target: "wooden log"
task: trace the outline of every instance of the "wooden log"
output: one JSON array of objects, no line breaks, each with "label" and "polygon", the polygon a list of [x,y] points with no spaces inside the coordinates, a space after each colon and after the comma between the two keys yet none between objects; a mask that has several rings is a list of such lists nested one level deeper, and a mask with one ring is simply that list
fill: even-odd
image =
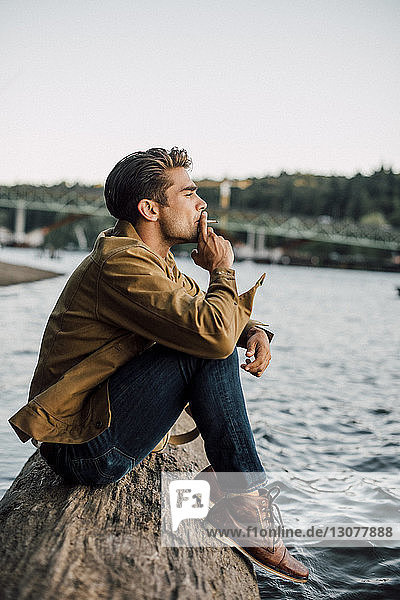
[{"label": "wooden log", "polygon": [[[161,546],[160,533],[160,471],[185,471],[196,472],[207,465],[202,440],[198,440],[177,448],[169,447],[165,453],[151,455],[120,481],[101,488],[67,485],[47,465],[38,452],[29,459],[0,503],[0,597],[5,600],[121,600],[233,598],[251,600],[260,598],[252,565],[239,553],[229,547],[215,548],[170,548]],[[186,427],[189,418],[185,414]]]}]

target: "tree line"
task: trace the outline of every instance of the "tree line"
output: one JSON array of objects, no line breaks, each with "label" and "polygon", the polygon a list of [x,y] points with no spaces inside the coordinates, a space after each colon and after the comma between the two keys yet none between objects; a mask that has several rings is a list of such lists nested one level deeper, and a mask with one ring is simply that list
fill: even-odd
[{"label": "tree line", "polygon": [[[289,174],[283,171],[277,176],[269,176],[249,179],[247,189],[231,188],[231,207],[235,209],[311,216],[312,217],[325,215],[333,219],[349,219],[355,222],[396,227],[400,227],[400,173],[394,173],[392,169],[382,167],[370,175],[356,174],[352,177],[338,176],[326,176],[299,173]],[[53,199],[62,199],[70,193],[83,193],[87,201],[97,202],[102,198],[103,190],[101,185],[85,186],[78,183],[70,185],[63,182],[56,185],[46,186],[35,186],[28,184],[21,184],[14,186],[0,186],[0,195],[15,192],[22,197],[33,193],[44,194],[48,193]],[[60,220],[59,214],[42,211],[28,211],[26,226],[27,231]],[[93,241],[100,229],[112,226],[113,221],[111,217],[90,217],[82,221],[89,241]],[[73,225],[67,225],[50,233],[48,240],[60,247],[66,243],[77,244]],[[199,187],[199,193],[208,203],[210,208],[218,206],[219,200],[218,181],[214,187]],[[15,210],[0,209],[0,225],[14,230]]]},{"label": "tree line", "polygon": [[[326,215],[334,219],[350,219],[354,221],[379,225],[390,225],[400,228],[400,175],[382,167],[370,175],[357,174],[350,178],[343,176],[325,176],[299,173],[289,174],[283,171],[278,177],[268,176],[261,178],[253,178],[250,185],[244,190],[233,187],[231,191],[231,204],[232,208],[300,215],[315,216]],[[204,188],[199,190],[212,207],[218,202],[218,194],[213,190]]]}]

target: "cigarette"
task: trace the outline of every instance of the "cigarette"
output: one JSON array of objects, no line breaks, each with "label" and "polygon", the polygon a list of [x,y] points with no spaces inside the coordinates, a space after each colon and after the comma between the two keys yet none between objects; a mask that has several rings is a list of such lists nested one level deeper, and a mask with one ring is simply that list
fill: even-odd
[{"label": "cigarette", "polygon": [[214,219],[209,219],[211,220],[207,220],[207,225],[210,224],[217,224],[218,222],[218,221]]}]

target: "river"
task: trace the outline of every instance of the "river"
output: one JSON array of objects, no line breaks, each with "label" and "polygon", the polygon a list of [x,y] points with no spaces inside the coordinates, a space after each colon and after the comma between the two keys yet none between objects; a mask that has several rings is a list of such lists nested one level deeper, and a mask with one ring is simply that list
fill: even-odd
[{"label": "river", "polygon": [[[244,292],[265,270],[268,276],[256,296],[254,316],[270,325],[275,334],[270,365],[263,377],[257,379],[243,372],[242,380],[257,446],[265,468],[281,485],[281,494],[277,500],[285,519],[307,518],[307,522],[349,521],[400,523],[399,385],[400,329],[399,324],[400,302],[396,289],[400,282],[399,274],[255,264],[245,261],[236,265],[239,289]],[[0,248],[0,260],[56,270],[67,274],[57,278],[0,288],[2,357],[0,368],[2,401],[0,405],[0,496],[4,493],[34,449],[30,444],[21,444],[6,421],[25,401],[46,320],[70,272],[83,256],[80,252],[64,253],[57,261],[42,257],[34,250]],[[266,599],[398,599],[400,595],[400,541],[389,548],[382,542],[344,547],[303,543],[295,546],[294,554],[307,563],[311,572],[309,584],[301,585],[283,582],[258,571],[261,596]],[[182,270],[197,278],[203,288],[207,286],[207,275],[185,257],[176,261]]]}]

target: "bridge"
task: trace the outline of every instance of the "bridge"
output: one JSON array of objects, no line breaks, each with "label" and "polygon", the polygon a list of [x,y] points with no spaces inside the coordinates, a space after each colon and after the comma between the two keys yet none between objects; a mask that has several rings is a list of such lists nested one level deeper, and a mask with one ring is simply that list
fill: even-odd
[{"label": "bridge", "polygon": [[[245,234],[246,241],[238,252],[244,257],[261,257],[266,255],[265,240],[266,236],[293,241],[312,241],[400,252],[400,230],[387,226],[362,225],[346,220],[334,220],[326,216],[316,217],[294,216],[247,210],[235,210],[229,207],[230,189],[236,182],[219,182],[204,181],[204,187],[220,186],[220,207],[210,209],[210,217],[217,218],[219,222],[214,229]],[[0,208],[15,209],[14,232],[3,232],[3,243],[12,243],[34,245],[40,245],[48,231],[65,223],[91,216],[110,216],[104,204],[102,186],[83,188],[17,186],[10,188],[2,186],[0,190]],[[26,212],[34,210],[46,211],[60,215],[61,219],[53,225],[26,232]],[[248,184],[247,180],[237,182],[237,187],[245,188]],[[196,182],[201,191],[202,181]]]}]

